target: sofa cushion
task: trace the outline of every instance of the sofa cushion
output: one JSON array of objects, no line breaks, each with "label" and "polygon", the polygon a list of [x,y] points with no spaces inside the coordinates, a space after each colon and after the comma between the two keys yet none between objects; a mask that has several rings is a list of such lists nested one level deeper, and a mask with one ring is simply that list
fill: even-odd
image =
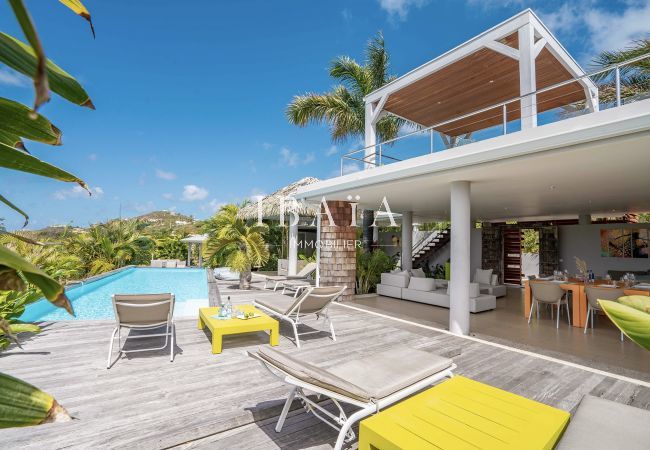
[{"label": "sofa cushion", "polygon": [[410,276],[406,273],[391,274],[389,273],[381,273],[381,284],[394,286],[402,288],[406,288],[409,284]]},{"label": "sofa cushion", "polygon": [[477,268],[475,272],[474,278],[473,281],[474,283],[487,284],[491,284],[493,270],[491,269],[483,269]]},{"label": "sofa cushion", "polygon": [[422,268],[415,268],[417,269],[412,269],[410,272],[412,277],[423,278],[427,277],[426,276],[426,275]]},{"label": "sofa cushion", "polygon": [[408,287],[408,289],[423,291],[432,291],[436,289],[435,279],[429,278],[420,278],[415,276],[411,278]]}]

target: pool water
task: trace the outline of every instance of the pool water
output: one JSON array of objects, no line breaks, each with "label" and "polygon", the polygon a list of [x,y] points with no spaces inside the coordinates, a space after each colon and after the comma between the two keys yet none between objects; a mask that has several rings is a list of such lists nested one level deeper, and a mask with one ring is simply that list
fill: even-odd
[{"label": "pool water", "polygon": [[114,294],[174,293],[175,297],[175,316],[196,316],[199,307],[208,305],[208,292],[205,269],[178,268],[129,268],[104,278],[67,289],[68,298],[71,300],[76,316],[69,315],[64,309],[56,307],[44,299],[28,306],[19,320],[26,321],[101,320],[114,319],[114,314],[111,297]]}]

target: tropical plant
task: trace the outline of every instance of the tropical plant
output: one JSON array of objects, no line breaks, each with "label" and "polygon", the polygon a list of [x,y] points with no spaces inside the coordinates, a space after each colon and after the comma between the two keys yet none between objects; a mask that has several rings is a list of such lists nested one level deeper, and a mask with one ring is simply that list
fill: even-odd
[{"label": "tropical plant", "polygon": [[365,294],[374,291],[381,278],[381,274],[393,270],[396,265],[395,260],[390,258],[384,251],[378,249],[372,252],[364,252],[358,248],[356,261],[357,294]]},{"label": "tropical plant", "polygon": [[[650,95],[650,57],[646,58],[620,67],[620,75],[621,97],[624,101],[624,99],[641,95]],[[604,51],[595,58],[593,62],[596,70],[605,68],[623,63],[637,57],[650,53],[650,39],[643,39],[635,41],[629,46],[623,49],[611,51]],[[602,73],[595,77],[599,84],[599,102],[612,103],[616,101],[616,89],[614,76],[614,70]]]},{"label": "tropical plant", "polygon": [[[337,142],[364,137],[365,119],[365,106],[364,97],[396,78],[389,74],[389,55],[386,50],[383,36],[380,32],[368,42],[366,49],[366,60],[362,66],[349,56],[341,56],[333,60],[330,65],[329,73],[339,84],[329,92],[322,94],[310,93],[295,96],[287,108],[286,115],[290,123],[303,127],[311,123],[328,124],[330,128],[332,141]],[[394,116],[386,116],[377,122],[377,138],[382,141],[396,137],[400,128],[404,121]]]},{"label": "tropical plant", "polygon": [[521,232],[521,246],[524,253],[539,253],[539,231],[535,229],[523,229]]},{"label": "tropical plant", "polygon": [[135,220],[115,220],[102,224],[94,225],[85,233],[77,236],[70,245],[75,249],[75,253],[81,255],[87,267],[89,274],[94,275],[116,269],[129,264],[148,264],[150,260],[154,243],[152,239],[142,234],[139,230],[139,223]]},{"label": "tropical plant", "polygon": [[[0,98],[0,167],[33,174],[68,182],[74,182],[87,189],[83,180],[68,172],[39,159],[27,152],[23,138],[51,145],[61,145],[61,131],[45,117],[37,112],[38,108],[50,99],[50,90],[69,101],[79,105],[94,108],[89,96],[76,80],[53,62],[47,59],[33,22],[23,0],[8,0],[14,15],[28,43],[25,43],[0,31],[0,62],[34,81],[35,97],[33,109],[7,98]],[[0,427],[26,425],[42,423],[51,419],[53,410],[69,418],[63,409],[56,407],[56,401],[36,388],[7,375],[1,375],[2,393],[0,404]],[[24,291],[28,285],[36,286],[47,300],[73,314],[72,306],[62,285],[42,270],[5,246],[0,244],[0,291]],[[11,324],[5,319],[0,319],[2,334],[18,342],[13,333],[23,331],[31,331],[29,324]],[[87,20],[92,24],[89,13],[80,0],[59,0],[66,6]],[[0,202],[24,217],[27,224],[28,215],[19,207],[0,194]],[[40,402],[40,408],[34,406],[38,399],[45,400]]]},{"label": "tropical plant", "polygon": [[208,265],[213,266],[224,264],[240,274],[239,283],[240,289],[249,289],[252,276],[252,267],[258,267],[264,265],[269,258],[269,251],[263,237],[268,228],[265,224],[260,225],[256,223],[248,224],[244,220],[237,217],[237,213],[239,209],[238,205],[230,204],[222,207],[217,214],[206,222],[205,229],[209,236],[204,249],[204,257]]},{"label": "tropical plant", "polygon": [[154,258],[161,259],[176,259],[183,260],[187,254],[187,244],[181,241],[184,235],[173,234],[154,239],[155,245],[153,252]]},{"label": "tropical plant", "polygon": [[616,301],[598,300],[599,303],[603,310],[613,323],[629,338],[638,345],[647,350],[650,350],[650,296],[633,296],[621,297]]}]

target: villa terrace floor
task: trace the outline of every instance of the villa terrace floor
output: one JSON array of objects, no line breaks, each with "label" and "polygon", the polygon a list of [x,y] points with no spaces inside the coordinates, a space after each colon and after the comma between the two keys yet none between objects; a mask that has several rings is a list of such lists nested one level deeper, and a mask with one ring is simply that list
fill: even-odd
[{"label": "villa terrace floor", "polygon": [[[534,316],[530,326],[523,314],[523,289],[509,286],[507,296],[497,299],[497,309],[476,314],[471,314],[471,331],[473,335],[486,340],[550,356],[650,382],[650,353],[642,349],[627,338],[621,343],[619,330],[604,316],[597,316],[594,322],[594,330],[588,329],[586,334],[579,328],[569,326],[564,311],[561,316],[559,329],[557,329],[555,320],[551,320],[550,312],[543,310],[539,321]],[[360,308],[439,328],[448,329],[449,309],[374,295],[357,297],[351,304]]]},{"label": "villa terrace floor", "polygon": [[[16,429],[0,430],[0,446],[10,448],[96,448],[100,447],[159,448],[331,448],[336,436],[334,430],[303,413],[296,403],[282,433],[274,433],[273,428],[288,390],[273,378],[256,362],[245,356],[244,351],[268,343],[268,336],[262,333],[224,339],[224,353],[212,356],[208,334],[197,329],[195,320],[181,319],[177,321],[177,356],[171,364],[166,352],[139,353],[123,358],[108,371],[104,366],[112,322],[59,322],[46,325],[43,333],[24,341],[24,350],[13,348],[0,355],[0,370],[35,384],[56,397],[76,419],[70,422]],[[575,408],[584,394],[588,393],[650,410],[650,383],[630,381],[585,368],[470,338],[458,337],[420,325],[383,317],[343,305],[334,305],[331,311],[339,340],[333,343],[326,334],[306,336],[302,350],[297,350],[290,340],[290,328],[282,325],[280,348],[293,353],[301,353],[310,361],[329,366],[383,349],[392,344],[404,343],[427,351],[453,357],[458,366],[457,373],[569,411]],[[234,303],[245,303],[265,293],[222,290],[222,295],[231,295]]]}]

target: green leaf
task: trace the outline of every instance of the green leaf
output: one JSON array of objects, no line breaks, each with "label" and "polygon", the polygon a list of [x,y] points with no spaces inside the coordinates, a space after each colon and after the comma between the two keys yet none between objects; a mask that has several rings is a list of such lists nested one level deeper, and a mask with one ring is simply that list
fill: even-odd
[{"label": "green leaf", "polygon": [[68,182],[76,182],[85,189],[88,190],[87,186],[84,181],[74,175],[44,161],[40,160],[34,156],[12,148],[0,143],[0,167],[16,170]]},{"label": "green leaf", "polygon": [[15,323],[8,326],[13,334],[25,332],[36,333],[41,332],[41,328],[37,325],[28,323]]},{"label": "green leaf", "polygon": [[629,338],[634,342],[646,350],[650,350],[650,314],[624,304],[613,301],[602,300],[598,300],[600,306],[613,323]]},{"label": "green leaf", "polygon": [[82,3],[80,0],[58,0],[63,4],[80,16],[87,20],[89,23],[93,37],[95,37],[95,33],[90,13]]},{"label": "green leaf", "polygon": [[[38,59],[33,49],[28,45],[9,35],[0,32],[0,61],[17,71],[31,77],[37,71]],[[46,69],[50,88],[57,94],[75,104],[88,107],[94,110],[94,106],[89,96],[77,80],[54,63],[49,58],[46,62]]]},{"label": "green leaf", "polygon": [[[40,142],[52,145],[61,145],[61,131],[42,115],[35,113],[26,106],[12,100],[0,97],[0,116],[2,119],[0,122],[0,131],[13,135]],[[35,118],[31,117],[35,114]]]},{"label": "green leaf", "polygon": [[37,60],[36,68],[35,72],[30,75],[34,81],[34,85],[36,94],[34,104],[34,112],[44,103],[48,102],[50,98],[48,80],[46,68],[46,57],[41,43],[31,18],[22,0],[8,0],[11,6],[23,32],[27,40],[34,50]]},{"label": "green leaf", "polygon": [[25,220],[23,227],[27,225],[29,221],[29,218],[27,214],[11,202],[6,198],[4,196],[0,195],[0,202],[4,203],[6,205],[10,208],[22,215],[25,219]]},{"label": "green leaf", "polygon": [[[19,136],[12,133],[0,130],[0,143],[3,143],[12,147],[20,150],[27,151],[22,140]],[[0,56],[2,51],[0,48]]]},{"label": "green leaf", "polygon": [[647,312],[650,307],[650,296],[636,295],[627,296],[621,297],[617,300],[620,303],[625,305],[639,310],[643,312]]},{"label": "green leaf", "polygon": [[30,384],[6,374],[0,373],[0,428],[36,425],[56,421],[70,420],[70,416],[64,408],[60,406],[53,397]]},{"label": "green leaf", "polygon": [[22,290],[15,287],[22,284],[21,275],[29,282],[39,288],[45,297],[47,299],[56,306],[65,308],[68,313],[74,315],[72,306],[65,293],[64,287],[40,269],[27,261],[19,255],[15,253],[3,246],[0,246],[0,290]]}]

